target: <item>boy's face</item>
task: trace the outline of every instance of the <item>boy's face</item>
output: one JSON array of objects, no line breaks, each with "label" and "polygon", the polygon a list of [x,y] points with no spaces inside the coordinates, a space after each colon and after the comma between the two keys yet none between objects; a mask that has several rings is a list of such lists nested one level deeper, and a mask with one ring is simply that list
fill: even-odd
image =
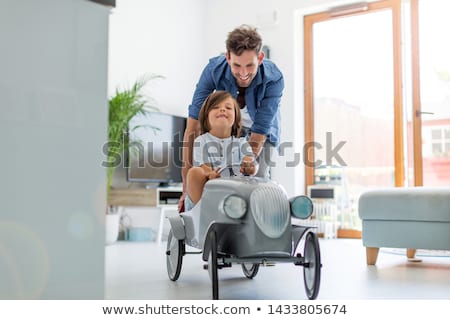
[{"label": "boy's face", "polygon": [[227,61],[231,69],[231,71],[236,80],[239,87],[248,87],[256,75],[258,70],[259,65],[262,63],[264,57],[264,53],[262,52],[258,54],[255,50],[246,50],[239,56],[231,52],[226,54]]},{"label": "boy's face", "polygon": [[210,128],[224,129],[232,127],[235,121],[235,106],[232,98],[227,98],[214,106],[212,106],[208,114],[208,120]]}]

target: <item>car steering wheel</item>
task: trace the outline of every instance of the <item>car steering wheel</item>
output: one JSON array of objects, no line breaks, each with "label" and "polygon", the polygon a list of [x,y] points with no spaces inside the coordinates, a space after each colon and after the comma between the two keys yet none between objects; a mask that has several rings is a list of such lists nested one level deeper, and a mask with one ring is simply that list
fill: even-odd
[{"label": "car steering wheel", "polygon": [[[240,172],[240,165],[227,165],[219,170],[218,173],[222,175],[220,176],[227,176],[231,177],[238,176],[247,176]],[[228,173],[227,175],[223,175],[223,173]]]}]

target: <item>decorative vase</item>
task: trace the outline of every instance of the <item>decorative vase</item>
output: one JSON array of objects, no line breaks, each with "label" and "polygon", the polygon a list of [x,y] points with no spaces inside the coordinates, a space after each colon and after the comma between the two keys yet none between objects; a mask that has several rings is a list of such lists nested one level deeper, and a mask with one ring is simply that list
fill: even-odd
[{"label": "decorative vase", "polygon": [[121,208],[113,206],[110,206],[107,211],[107,213],[105,219],[105,235],[106,245],[110,245],[115,243],[117,241],[119,233],[120,222],[121,214]]}]

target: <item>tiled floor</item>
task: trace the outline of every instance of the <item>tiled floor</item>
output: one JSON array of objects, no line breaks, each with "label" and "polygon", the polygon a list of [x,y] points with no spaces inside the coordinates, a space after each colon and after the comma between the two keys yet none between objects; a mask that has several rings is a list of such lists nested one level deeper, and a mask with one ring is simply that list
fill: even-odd
[{"label": "tiled floor", "polygon": [[[367,266],[365,262],[365,250],[360,240],[348,239],[321,240],[320,245],[323,265],[320,290],[318,299],[450,299],[450,257],[422,257],[422,262],[408,262],[404,256],[391,251],[381,251],[376,266]],[[199,255],[186,255],[183,262],[180,278],[175,282],[169,281],[166,271],[165,249],[166,243],[159,245],[153,242],[118,242],[106,247],[106,299],[151,299],[172,300],[179,299],[198,300],[211,299],[211,283],[207,271],[203,270],[203,262]],[[261,267],[257,276],[251,280],[245,278],[239,265],[219,271],[219,290],[221,299],[283,300],[306,299],[303,282],[303,269],[292,264],[279,264],[269,267]]]}]

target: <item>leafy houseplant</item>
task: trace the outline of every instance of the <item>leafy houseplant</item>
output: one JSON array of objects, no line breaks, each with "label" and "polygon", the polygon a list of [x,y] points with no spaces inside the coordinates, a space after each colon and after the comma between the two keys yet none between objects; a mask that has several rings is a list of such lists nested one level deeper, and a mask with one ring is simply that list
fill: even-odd
[{"label": "leafy houseplant", "polygon": [[[131,146],[136,145],[129,142],[127,133],[137,129],[139,127],[129,128],[129,121],[138,114],[147,115],[152,111],[158,110],[155,105],[155,101],[143,95],[142,90],[150,80],[161,78],[160,76],[152,75],[142,77],[135,82],[130,89],[116,89],[115,95],[109,99],[109,112],[108,141],[106,145],[106,162],[103,162],[107,172],[107,199],[109,199],[113,176],[116,169],[120,164],[123,164],[123,158],[125,151]],[[106,244],[111,244],[115,242],[118,237],[121,213],[120,208],[111,205],[106,208],[105,230]]]},{"label": "leafy houseplant", "polygon": [[124,153],[130,145],[127,136],[127,130],[133,131],[139,127],[128,128],[129,121],[137,114],[147,115],[152,111],[158,110],[153,99],[147,97],[142,93],[142,89],[146,86],[148,82],[161,77],[156,75],[147,75],[140,78],[133,84],[131,88],[117,89],[114,96],[109,99],[109,105],[108,144],[107,142],[106,147],[107,189],[107,196],[109,196],[112,184],[112,179],[117,166],[121,164]]}]

